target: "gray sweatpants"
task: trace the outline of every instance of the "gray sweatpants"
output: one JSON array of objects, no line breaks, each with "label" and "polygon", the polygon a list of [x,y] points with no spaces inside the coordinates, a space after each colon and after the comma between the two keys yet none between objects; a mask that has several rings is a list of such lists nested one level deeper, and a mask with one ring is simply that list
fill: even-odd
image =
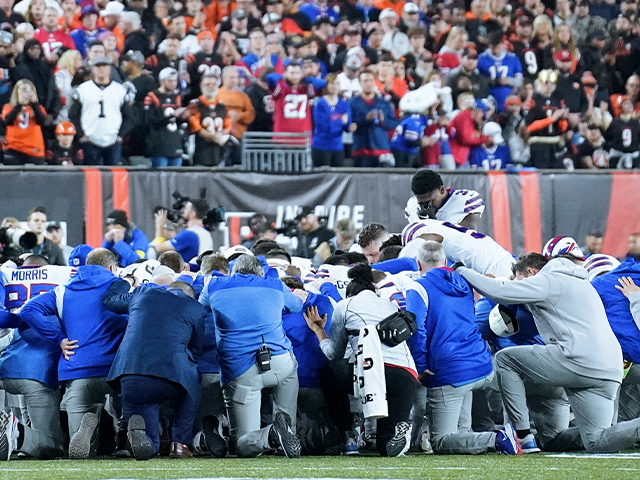
[{"label": "gray sweatpants", "polygon": [[29,426],[23,423],[24,431],[24,438],[20,451],[34,458],[49,459],[63,455],[62,431],[60,424],[60,389],[54,390],[44,384],[34,380],[24,379],[1,379],[0,387],[12,394],[16,395],[20,394],[24,396],[29,418]]},{"label": "gray sweatpants", "polygon": [[271,370],[264,372],[260,372],[256,364],[237,378],[223,386],[224,399],[228,410],[230,426],[230,435],[232,440],[236,445],[236,452],[239,457],[254,457],[271,450],[268,440],[268,436],[271,426],[260,428],[261,423],[260,408],[263,388],[273,388],[273,409],[274,415],[280,411],[286,413],[291,417],[293,430],[295,431],[298,391],[299,385],[297,375],[297,362],[292,352],[285,354],[271,357]]},{"label": "gray sweatpants", "polygon": [[[560,363],[549,353],[545,345],[512,347],[502,350],[496,354],[497,374],[507,415],[516,430],[526,430],[530,427],[525,382],[530,381],[537,384],[564,388],[575,416],[576,429],[571,429],[559,432],[558,437],[566,437],[567,449],[571,449],[575,443],[575,433],[579,433],[586,451],[603,453],[614,452],[633,447],[640,438],[640,419],[619,423],[612,426],[615,400],[620,384],[614,381],[593,378],[576,374]],[[560,450],[561,446],[556,437],[554,450]]]},{"label": "gray sweatpants", "polygon": [[87,413],[91,412],[96,414],[100,418],[101,412],[105,405],[107,394],[116,395],[114,391],[106,382],[106,377],[94,377],[67,381],[64,400],[68,417],[69,438],[73,437],[80,427],[83,416]]},{"label": "gray sweatpants", "polygon": [[480,454],[495,450],[495,444],[496,434],[492,432],[485,432],[477,433],[471,431],[469,418],[471,409],[472,391],[485,388],[492,380],[495,374],[491,373],[489,376],[472,383],[457,387],[449,385],[427,388],[427,402],[432,446],[435,454]]}]

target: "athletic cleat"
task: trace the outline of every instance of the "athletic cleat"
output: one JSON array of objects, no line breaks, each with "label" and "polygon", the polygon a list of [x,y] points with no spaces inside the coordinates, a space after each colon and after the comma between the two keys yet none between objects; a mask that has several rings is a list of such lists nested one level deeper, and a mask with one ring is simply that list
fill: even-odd
[{"label": "athletic cleat", "polygon": [[411,445],[411,438],[412,424],[409,422],[403,421],[396,424],[394,437],[389,440],[386,445],[386,449],[388,457],[396,457],[403,456],[409,449]]},{"label": "athletic cleat", "polygon": [[530,433],[523,439],[519,440],[521,445],[523,454],[539,453],[541,450],[537,445],[534,435]]},{"label": "athletic cleat", "polygon": [[7,408],[2,410],[0,413],[0,460],[9,461],[13,451],[17,449],[18,431],[18,423],[17,419],[12,413],[11,409]]},{"label": "athletic cleat", "polygon": [[359,455],[358,444],[356,439],[354,438],[349,438],[346,442],[344,452],[347,456]]},{"label": "athletic cleat", "polygon": [[495,443],[496,449],[498,453],[510,455],[522,455],[523,453],[522,448],[518,440],[516,432],[511,424],[506,424],[505,427],[497,432]]},{"label": "athletic cleat", "polygon": [[291,419],[289,415],[283,412],[278,412],[275,416],[274,421],[269,433],[269,442],[272,448],[277,449],[281,449],[288,458],[297,458],[300,456],[301,446],[299,439],[291,427]]},{"label": "athletic cleat", "polygon": [[224,458],[227,453],[227,445],[225,439],[219,434],[219,419],[215,416],[205,416],[202,421],[203,425],[202,433],[204,438],[201,438],[201,447],[204,442],[205,451],[215,458]]},{"label": "athletic cleat", "polygon": [[134,458],[139,461],[150,459],[154,454],[154,448],[149,438],[146,433],[146,425],[143,417],[139,415],[132,415],[128,423],[128,428],[127,435]]},{"label": "athletic cleat", "polygon": [[85,459],[89,458],[91,451],[91,445],[93,437],[99,422],[98,417],[95,413],[89,412],[83,416],[79,429],[72,437],[69,444],[69,457],[72,459]]}]

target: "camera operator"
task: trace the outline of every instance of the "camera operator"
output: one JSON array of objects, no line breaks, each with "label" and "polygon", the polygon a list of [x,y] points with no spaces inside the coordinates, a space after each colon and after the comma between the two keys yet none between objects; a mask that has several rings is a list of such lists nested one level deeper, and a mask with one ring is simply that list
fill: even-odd
[{"label": "camera operator", "polygon": [[37,237],[37,244],[29,252],[40,255],[48,259],[51,265],[68,266],[63,253],[60,247],[50,240],[45,237],[47,225],[47,219],[46,210],[42,206],[33,208],[30,212],[27,221],[29,228]]},{"label": "camera operator", "polygon": [[213,250],[213,241],[210,233],[204,225],[204,220],[209,210],[206,200],[202,199],[187,200],[181,210],[181,215],[182,219],[186,225],[186,228],[178,233],[172,240],[166,240],[162,235],[167,218],[168,210],[159,210],[155,215],[155,240],[156,244],[155,248],[158,255],[167,251],[178,251],[182,256],[186,263],[200,254],[208,250]]},{"label": "camera operator", "polygon": [[322,259],[316,253],[323,243],[328,243],[335,236],[325,225],[320,225],[318,217],[311,206],[302,206],[296,218],[299,223],[300,231],[298,234],[298,245],[296,251],[296,256],[309,259],[313,259],[314,266],[318,266],[322,263]]}]

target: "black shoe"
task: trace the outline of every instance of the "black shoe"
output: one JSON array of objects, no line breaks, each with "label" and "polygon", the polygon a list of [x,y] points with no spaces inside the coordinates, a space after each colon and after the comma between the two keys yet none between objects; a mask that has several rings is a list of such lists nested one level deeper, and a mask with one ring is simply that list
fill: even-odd
[{"label": "black shoe", "polygon": [[129,419],[128,426],[128,430],[127,434],[134,458],[137,460],[148,460],[154,455],[154,449],[152,444],[146,433],[146,425],[144,419],[139,415],[134,415]]},{"label": "black shoe", "polygon": [[89,458],[91,451],[92,440],[99,422],[98,416],[95,413],[89,412],[83,416],[79,429],[72,437],[69,444],[69,457],[72,459],[85,459]]},{"label": "black shoe", "polygon": [[202,422],[203,425],[202,430],[204,437],[204,444],[208,453],[215,458],[224,458],[227,453],[227,445],[225,440],[219,433],[219,422],[217,417],[213,416],[204,416]]},{"label": "black shoe", "polygon": [[269,433],[269,443],[272,448],[276,450],[281,449],[288,458],[297,458],[300,456],[301,446],[299,439],[291,427],[291,419],[289,415],[283,412],[278,412],[275,417],[274,421]]},{"label": "black shoe", "polygon": [[403,421],[396,424],[394,437],[389,440],[386,445],[386,450],[389,457],[396,457],[404,455],[408,450],[411,444],[411,438],[412,424],[409,422]]}]

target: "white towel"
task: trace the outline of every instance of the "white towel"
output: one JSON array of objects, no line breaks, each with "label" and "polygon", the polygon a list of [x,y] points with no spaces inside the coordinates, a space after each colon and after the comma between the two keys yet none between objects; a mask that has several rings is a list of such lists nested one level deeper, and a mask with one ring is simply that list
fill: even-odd
[{"label": "white towel", "polygon": [[375,327],[361,327],[359,335],[356,356],[354,382],[354,395],[362,401],[364,418],[384,418],[388,416],[388,407],[386,397],[386,387],[383,357],[381,347],[381,343]]}]

